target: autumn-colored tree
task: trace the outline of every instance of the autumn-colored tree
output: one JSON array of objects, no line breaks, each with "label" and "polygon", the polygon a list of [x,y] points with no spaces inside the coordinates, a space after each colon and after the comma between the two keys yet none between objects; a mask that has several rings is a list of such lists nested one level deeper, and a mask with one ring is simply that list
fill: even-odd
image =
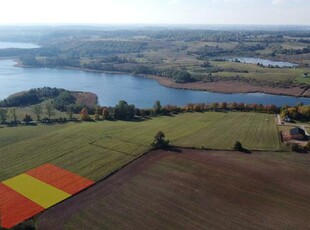
[{"label": "autumn-colored tree", "polygon": [[189,103],[189,104],[186,105],[185,110],[188,112],[192,112],[194,109],[194,104]]},{"label": "autumn-colored tree", "polygon": [[277,105],[266,105],[265,107],[265,111],[269,113],[276,113],[278,110],[276,106]]},{"label": "autumn-colored tree", "polygon": [[231,109],[236,110],[238,109],[238,104],[234,102],[235,103],[233,103],[230,105]]},{"label": "autumn-colored tree", "polygon": [[89,121],[90,119],[87,108],[83,108],[80,112],[80,116],[81,120],[85,121]]},{"label": "autumn-colored tree", "polygon": [[227,110],[228,106],[226,102],[222,102],[224,103],[221,103],[220,108],[226,110]]},{"label": "autumn-colored tree", "polygon": [[293,107],[289,108],[288,109],[288,113],[289,117],[295,119],[297,117],[298,113],[298,112],[297,108]]},{"label": "autumn-colored tree", "polygon": [[201,105],[197,104],[195,104],[193,108],[194,111],[197,112],[202,112],[202,108],[203,109]]},{"label": "autumn-colored tree", "polygon": [[299,113],[301,113],[305,118],[309,119],[310,117],[310,106],[303,106],[299,107]]}]

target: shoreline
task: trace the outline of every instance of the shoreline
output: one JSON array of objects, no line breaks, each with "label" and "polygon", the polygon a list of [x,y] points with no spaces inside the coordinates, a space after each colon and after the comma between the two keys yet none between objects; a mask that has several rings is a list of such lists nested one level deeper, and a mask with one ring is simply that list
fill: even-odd
[{"label": "shoreline", "polygon": [[[57,67],[55,68],[78,70],[88,72],[102,73],[111,74],[118,74],[131,75],[137,77],[148,78],[157,81],[161,85],[165,87],[176,89],[186,90],[201,91],[217,93],[228,94],[247,94],[258,93],[274,95],[279,96],[285,96],[299,98],[310,98],[310,86],[306,88],[294,87],[284,88],[267,86],[263,87],[250,84],[246,82],[234,81],[203,82],[201,81],[185,83],[176,83],[171,79],[167,77],[161,77],[153,75],[141,74],[135,74],[126,72],[116,71],[106,71],[90,69],[78,67],[63,66],[61,67]],[[50,67],[38,67],[26,66],[22,64],[18,59],[14,59],[15,62],[14,67],[29,68],[52,68]]]},{"label": "shoreline", "polygon": [[279,96],[286,96],[298,98],[310,98],[310,87],[305,89],[298,87],[283,88],[277,87],[264,87],[252,85],[245,82],[230,81],[206,82],[199,81],[195,82],[186,83],[182,84],[183,83],[177,83],[173,82],[170,78],[165,77],[151,76],[144,76],[150,79],[156,80],[159,84],[170,88],[187,90],[204,91],[209,92],[227,94],[247,94],[258,93],[274,95]]}]

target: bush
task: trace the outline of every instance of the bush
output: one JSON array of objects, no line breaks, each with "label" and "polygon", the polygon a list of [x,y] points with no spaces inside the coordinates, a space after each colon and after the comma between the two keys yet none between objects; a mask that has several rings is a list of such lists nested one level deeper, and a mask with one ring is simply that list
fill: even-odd
[{"label": "bush", "polygon": [[236,141],[233,147],[233,150],[237,151],[241,151],[240,152],[244,150],[244,149],[242,145],[239,141]]},{"label": "bush", "polygon": [[308,152],[310,149],[310,141],[308,141],[305,147],[307,150]]},{"label": "bush", "polygon": [[303,147],[299,145],[296,143],[291,143],[290,147],[291,151],[299,153],[307,153],[308,149],[309,151],[308,147],[309,141],[306,146]]},{"label": "bush", "polygon": [[233,147],[233,150],[236,151],[237,151],[250,154],[251,152],[251,151],[243,147],[241,143],[238,141],[236,141]]}]

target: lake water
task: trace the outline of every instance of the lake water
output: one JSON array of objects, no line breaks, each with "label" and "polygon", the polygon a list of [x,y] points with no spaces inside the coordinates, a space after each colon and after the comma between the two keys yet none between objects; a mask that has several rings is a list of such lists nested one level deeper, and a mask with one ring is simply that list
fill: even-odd
[{"label": "lake water", "polygon": [[237,59],[241,62],[244,63],[253,64],[257,64],[259,63],[265,66],[269,66],[270,65],[276,67],[276,66],[281,67],[297,67],[298,65],[293,63],[287,62],[277,61],[273,61],[266,59],[257,58],[245,57],[236,57],[238,58],[228,59],[231,61],[235,61],[235,59]]},{"label": "lake water", "polygon": [[243,102],[248,104],[252,103],[263,104],[275,104],[279,106],[286,105],[295,105],[301,102],[306,104],[310,104],[310,99],[271,95],[258,93],[244,94],[227,94],[187,90],[173,89],[162,86],[155,81],[150,79],[121,74],[110,74],[80,71],[81,70],[63,69],[35,68],[24,68],[14,67],[15,62],[12,60],[0,60],[0,100],[5,98],[12,94],[17,92],[45,86],[62,88],[70,90],[85,91],[92,92],[98,95],[100,105],[113,106],[120,100],[125,100],[129,103],[134,104],[140,108],[145,108],[152,107],[155,100],[160,100],[163,105],[169,104],[176,105],[184,105],[191,103],[234,102]]},{"label": "lake water", "polygon": [[35,48],[39,48],[40,46],[33,44],[29,43],[25,43],[9,42],[0,42],[0,49],[13,48],[19,48],[28,49]]}]

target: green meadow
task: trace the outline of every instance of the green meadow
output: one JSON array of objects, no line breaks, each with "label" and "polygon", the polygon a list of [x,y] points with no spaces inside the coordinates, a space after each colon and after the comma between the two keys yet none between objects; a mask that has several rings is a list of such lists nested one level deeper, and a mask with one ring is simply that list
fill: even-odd
[{"label": "green meadow", "polygon": [[273,115],[254,113],[246,113],[232,112],[228,113],[214,112],[206,112],[204,113],[186,113],[170,117],[158,117],[139,122],[111,121],[88,122],[17,127],[0,129],[0,177],[1,181],[48,162],[64,168],[93,180],[98,181],[151,149],[150,145],[154,136],[159,130],[163,131],[173,146],[231,150],[235,141],[240,141],[244,147],[253,150],[276,150],[280,149],[277,129]]}]

